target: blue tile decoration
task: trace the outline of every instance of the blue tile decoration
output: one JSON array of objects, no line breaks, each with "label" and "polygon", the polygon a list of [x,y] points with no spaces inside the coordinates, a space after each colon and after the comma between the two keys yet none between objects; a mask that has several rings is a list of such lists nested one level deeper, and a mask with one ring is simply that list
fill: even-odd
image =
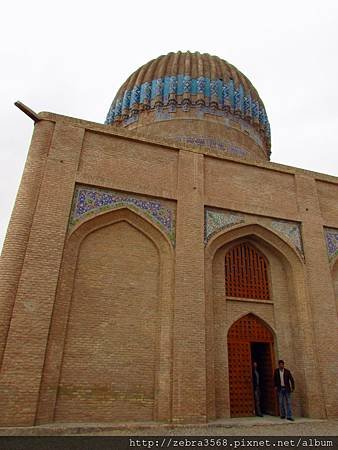
[{"label": "blue tile decoration", "polygon": [[191,93],[191,77],[187,75],[185,75],[183,79],[183,92],[186,93]]},{"label": "blue tile decoration", "polygon": [[[225,140],[221,140],[214,138],[199,136],[188,136],[180,135],[175,137],[172,139],[178,142],[183,142],[193,146],[206,148],[211,149],[220,150],[235,156],[245,157],[249,152],[245,149],[232,144],[232,143]],[[166,117],[166,120],[170,120],[170,117]],[[161,120],[160,117],[155,120]]]},{"label": "blue tile decoration", "polygon": [[196,80],[197,88],[197,93],[202,94],[204,94],[205,86],[205,77],[201,76]]},{"label": "blue tile decoration", "polygon": [[176,212],[174,207],[170,207],[164,202],[158,199],[144,197],[133,194],[114,191],[109,189],[105,189],[82,185],[77,185],[74,192],[73,202],[69,224],[70,229],[86,219],[104,211],[109,211],[121,207],[126,206],[143,216],[149,219],[159,227],[167,236],[173,245],[175,245]]},{"label": "blue tile decoration", "polygon": [[271,220],[271,228],[279,233],[291,243],[292,243],[300,255],[304,256],[300,224],[296,222],[287,221],[279,220]]},{"label": "blue tile decoration", "polygon": [[137,86],[135,87],[134,87],[131,93],[130,105],[131,109],[135,104],[137,105],[139,103],[140,99],[140,88],[141,87]]},{"label": "blue tile decoration", "polygon": [[[205,227],[204,240],[205,244],[217,233],[225,229],[227,229],[235,225],[246,222],[248,224],[257,223],[252,221],[253,216],[239,213],[227,210],[223,210],[212,208],[205,208]],[[270,228],[282,236],[280,237],[290,243],[303,258],[304,256],[300,224],[295,222],[280,220],[274,220],[267,218],[260,218],[259,221],[263,226]],[[335,254],[338,254],[338,230],[335,230],[335,245],[334,249]]]},{"label": "blue tile decoration", "polygon": [[133,113],[133,107],[137,106],[138,110],[148,109],[155,106],[155,97],[157,103],[169,108],[174,112],[176,108],[180,108],[184,111],[191,110],[187,106],[187,102],[184,94],[189,94],[189,106],[197,108],[204,106],[208,107],[210,104],[220,112],[220,115],[235,114],[253,123],[259,124],[260,129],[264,130],[266,140],[269,146],[271,140],[270,131],[270,127],[264,106],[259,100],[252,100],[250,92],[246,92],[242,84],[236,85],[232,79],[227,80],[215,79],[211,79],[207,77],[201,76],[197,78],[192,78],[188,75],[179,74],[175,76],[167,76],[137,85],[124,92],[116,99],[113,102],[108,113],[105,123],[110,124],[127,120]]},{"label": "blue tile decoration", "polygon": [[173,76],[171,76],[168,81],[169,89],[169,94],[175,94],[177,90],[177,77]]},{"label": "blue tile decoration", "polygon": [[338,229],[328,228],[324,228],[324,232],[326,243],[328,253],[329,261],[332,261],[338,254]]},{"label": "blue tile decoration", "polygon": [[205,233],[204,240],[205,244],[217,233],[225,229],[245,221],[244,215],[230,211],[212,209],[206,208],[205,211]]},{"label": "blue tile decoration", "polygon": [[211,80],[210,85],[211,96],[218,96],[217,87],[217,81],[219,80]]},{"label": "blue tile decoration", "polygon": [[159,79],[155,81],[155,97],[160,96],[162,95],[162,91],[163,85],[164,84],[162,79]]},{"label": "blue tile decoration", "polygon": [[244,157],[245,156],[249,153],[248,152],[246,149],[239,147],[235,145],[230,145],[228,148],[228,152],[236,156]]}]

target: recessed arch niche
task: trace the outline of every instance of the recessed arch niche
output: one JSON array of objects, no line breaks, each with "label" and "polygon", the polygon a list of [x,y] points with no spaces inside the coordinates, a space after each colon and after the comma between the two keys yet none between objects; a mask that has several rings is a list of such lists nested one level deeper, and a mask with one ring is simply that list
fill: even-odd
[{"label": "recessed arch niche", "polygon": [[[275,331],[275,348],[274,355],[276,364],[278,358],[283,358],[292,370],[299,382],[297,391],[293,397],[295,414],[306,415],[309,407],[304,401],[306,388],[311,391],[311,386],[306,386],[304,374],[299,368],[299,358],[315,358],[314,354],[309,349],[313,338],[311,333],[306,335],[302,331],[302,326],[308,320],[305,305],[307,295],[303,262],[295,250],[272,231],[259,224],[252,223],[245,225],[239,225],[229,230],[224,231],[213,237],[208,244],[205,252],[207,345],[208,413],[209,418],[230,417],[229,367],[227,341],[228,331],[233,323],[241,317],[252,314],[264,321],[271,330]],[[269,291],[270,295],[270,300],[254,299],[240,299],[227,298],[225,290],[224,269],[225,256],[228,250],[241,243],[247,243],[257,249],[266,259],[268,266]]]},{"label": "recessed arch niche", "polygon": [[40,394],[37,423],[44,423],[52,421],[97,422],[128,420],[170,420],[171,414],[170,396],[171,392],[171,344],[173,249],[165,235],[151,223],[128,208],[123,208],[101,214],[83,223],[70,236],[64,250],[61,275],[55,302]]}]

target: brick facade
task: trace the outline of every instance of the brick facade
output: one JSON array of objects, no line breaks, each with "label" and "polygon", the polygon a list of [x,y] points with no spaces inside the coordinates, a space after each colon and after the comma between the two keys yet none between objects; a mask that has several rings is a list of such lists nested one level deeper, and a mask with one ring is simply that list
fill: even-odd
[{"label": "brick facade", "polygon": [[[128,420],[156,420],[178,422],[201,422],[230,415],[228,377],[227,332],[237,319],[251,313],[262,319],[274,335],[275,361],[282,357],[295,376],[297,388],[293,396],[295,414],[313,417],[338,417],[338,352],[337,269],[336,256],[331,258],[324,229],[338,229],[337,178],[269,162],[239,158],[205,147],[165,139],[162,127],[162,138],[42,112],[35,127],[29,154],[3,250],[0,272],[0,336],[2,363],[0,384],[1,426],[25,426],[54,422],[100,422]],[[224,259],[226,251],[235,243],[250,242],[267,259],[271,292],[270,300],[231,299],[226,297],[224,281]],[[100,195],[88,195],[75,212],[74,194],[79,186],[101,191]],[[214,210],[213,224],[207,226],[207,213]]]}]

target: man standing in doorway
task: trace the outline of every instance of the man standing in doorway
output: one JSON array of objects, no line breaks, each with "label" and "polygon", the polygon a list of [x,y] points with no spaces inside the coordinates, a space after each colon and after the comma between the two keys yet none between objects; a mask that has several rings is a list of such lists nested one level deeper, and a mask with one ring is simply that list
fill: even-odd
[{"label": "man standing in doorway", "polygon": [[255,406],[255,412],[257,416],[262,417],[263,417],[260,404],[261,392],[260,386],[261,384],[260,375],[258,371],[258,365],[256,361],[254,361],[253,364],[252,377],[254,394]]},{"label": "man standing in doorway", "polygon": [[280,414],[282,419],[286,418],[291,421],[295,421],[292,416],[291,403],[291,392],[293,392],[295,388],[294,380],[291,373],[288,369],[284,368],[284,361],[279,359],[278,363],[279,367],[275,369],[274,376],[274,384],[275,388],[278,392],[279,400]]}]

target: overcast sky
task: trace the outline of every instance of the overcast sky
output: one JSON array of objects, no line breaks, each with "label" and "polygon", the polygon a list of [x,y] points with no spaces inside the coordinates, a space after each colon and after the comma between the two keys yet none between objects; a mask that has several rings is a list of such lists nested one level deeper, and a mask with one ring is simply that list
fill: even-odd
[{"label": "overcast sky", "polygon": [[151,59],[171,51],[196,51],[214,54],[232,63],[249,78],[258,91],[265,105],[271,126],[272,136],[272,161],[313,170],[338,176],[338,0],[279,1],[263,0],[175,1],[85,1],[12,1],[3,2],[1,7],[0,30],[1,99],[0,104],[1,131],[0,136],[0,248],[3,241],[23,169],[33,129],[33,122],[12,104],[18,99],[36,111],[48,111],[103,123],[114,96],[119,87],[132,72]]}]

